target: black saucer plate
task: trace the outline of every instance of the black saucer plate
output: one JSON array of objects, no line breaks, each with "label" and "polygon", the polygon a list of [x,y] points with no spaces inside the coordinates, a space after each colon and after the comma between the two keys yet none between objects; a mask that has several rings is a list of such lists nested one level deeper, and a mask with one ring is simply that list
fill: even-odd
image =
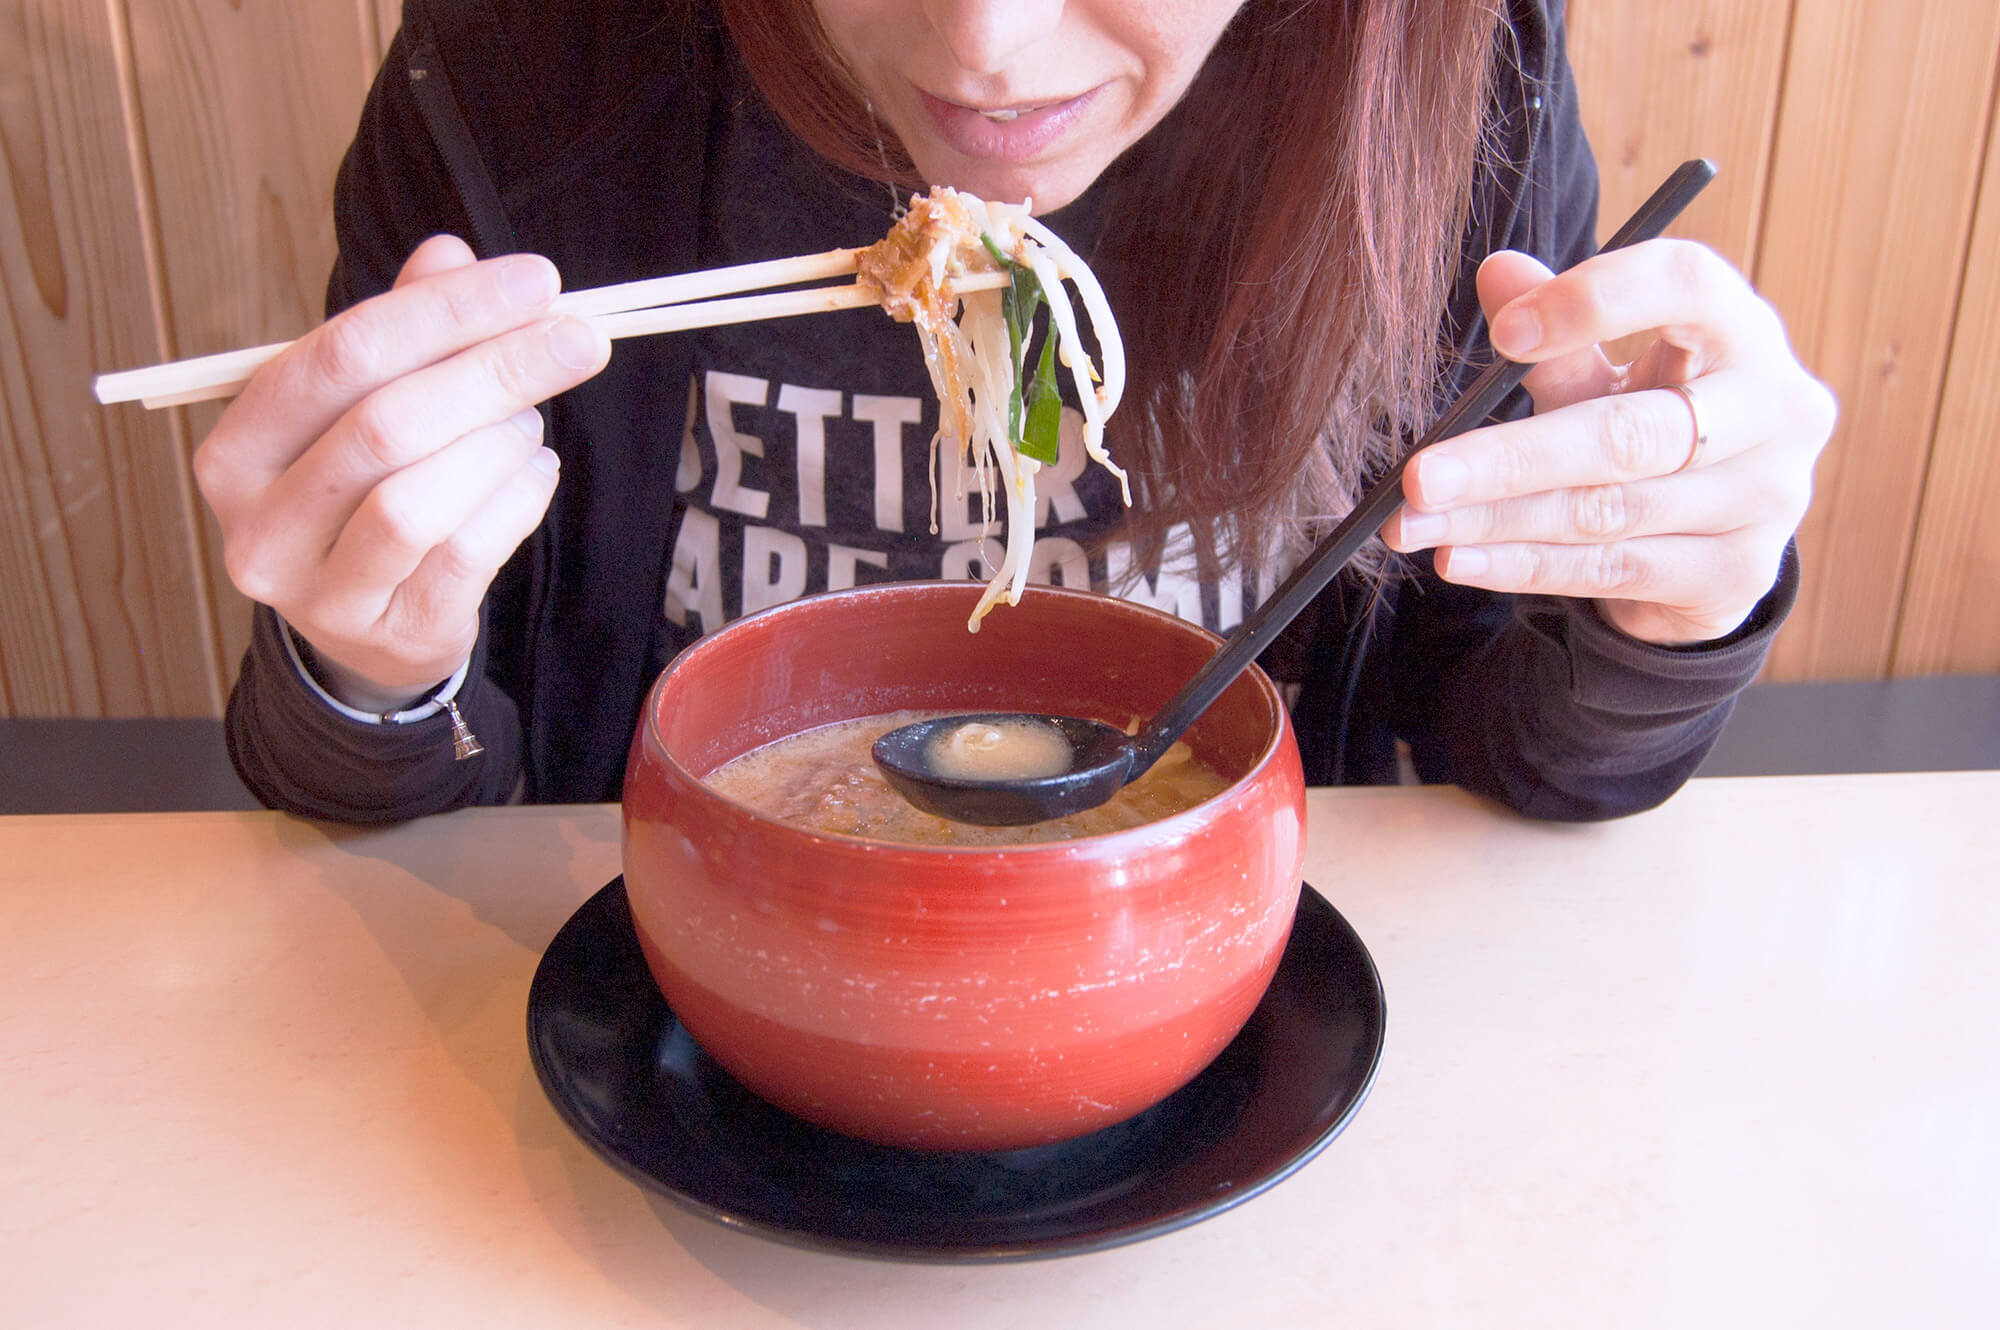
[{"label": "black saucer plate", "polygon": [[621,877],[592,896],[553,938],[536,972],[529,997],[528,1034],[533,1064],[549,1097],[573,1130],[618,1171],[721,1224],[793,1245],[915,1262],[988,1262],[1068,1255],[1120,1245],[1180,1228],[1240,1204],[1290,1175],[1324,1148],[1358,1110],[1375,1076],[1384,1040],[1385,1010],[1379,976],[1363,944],[1343,918],[1309,886],[1304,889],[1290,941],[1268,994],[1236,1040],[1194,1081],[1149,1111],[1083,1138],[1047,1146],[997,1153],[919,1152],[879,1146],[803,1122],[753,1096],[701,1051],[664,1003],[638,949]]}]

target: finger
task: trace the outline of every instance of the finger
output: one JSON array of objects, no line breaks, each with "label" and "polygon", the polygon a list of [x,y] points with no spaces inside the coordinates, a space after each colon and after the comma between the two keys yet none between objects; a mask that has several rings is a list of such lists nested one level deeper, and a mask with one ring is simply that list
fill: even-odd
[{"label": "finger", "polygon": [[[1433,512],[1476,503],[1487,503],[1553,490],[1626,482],[1673,474],[1691,460],[1697,429],[1686,400],[1666,388],[1588,399],[1526,420],[1499,423],[1431,446],[1414,458],[1404,478],[1405,496],[1412,507]],[[1711,374],[1688,386],[1700,402],[1708,437],[1699,465],[1717,465],[1780,435],[1790,397],[1761,390],[1754,375]]]},{"label": "finger", "polygon": [[[274,443],[272,431],[258,424],[257,403],[262,393],[245,391],[251,402],[240,407],[232,405],[196,453],[194,460],[198,485],[227,530],[234,512],[256,503],[281,465],[309,445],[312,436],[298,432],[298,422],[288,414],[283,418],[283,438],[288,442]],[[454,235],[442,234],[426,239],[408,258],[393,284],[397,289],[477,262],[470,248]]]},{"label": "finger", "polygon": [[602,367],[611,352],[608,340],[593,322],[562,317],[509,333],[388,385],[353,408],[273,485],[273,510],[288,514],[287,537],[304,559],[323,557],[366,496],[390,475],[581,382]]},{"label": "finger", "polygon": [[456,624],[466,649],[476,635],[479,606],[498,571],[541,522],[557,485],[556,454],[541,448],[501,486],[451,537],[432,549],[412,575],[398,589],[385,618],[392,631],[403,633],[435,631],[436,626]]},{"label": "finger", "polygon": [[307,334],[257,374],[226,415],[241,424],[224,432],[222,463],[236,474],[238,483],[260,491],[349,410],[378,388],[543,316],[561,285],[553,265],[539,256],[524,253],[429,274],[355,306]]},{"label": "finger", "polygon": [[1524,543],[1445,547],[1435,558],[1439,575],[1449,582],[1512,594],[1641,601],[1672,607],[1692,619],[1709,618],[1718,608],[1753,603],[1769,586],[1752,567],[1759,562],[1747,552],[1753,544],[1770,543],[1781,549],[1783,541],[1757,542],[1749,532],[1742,541],[1695,535],[1668,535],[1602,544],[1570,545]]},{"label": "finger", "polygon": [[[1593,345],[1539,362],[1523,378],[1538,411],[1552,410],[1586,398],[1610,394],[1620,387],[1619,371],[1598,346]],[[1488,256],[1477,272],[1477,287],[1481,304],[1489,320],[1514,316],[1517,311],[1501,312],[1553,278],[1552,270],[1531,256],[1513,251],[1500,251]]]},{"label": "finger", "polygon": [[337,536],[318,581],[324,588],[339,588],[340,602],[328,599],[323,612],[351,623],[372,621],[383,613],[398,586],[413,574],[432,550],[455,534],[532,460],[542,447],[543,419],[532,407],[500,423],[471,433],[428,457],[387,477],[369,493]]},{"label": "finger", "polygon": [[1781,324],[1740,273],[1706,246],[1686,240],[1659,239],[1596,255],[1512,301],[1492,318],[1492,340],[1497,350],[1515,361],[1543,362],[1634,334],[1653,331],[1689,353],[1695,373],[1732,364],[1751,350],[1785,345]]},{"label": "finger", "polygon": [[1777,520],[1798,523],[1810,498],[1810,473],[1801,467],[1754,465],[1749,458],[1719,466],[1707,466],[1668,477],[1549,491],[1487,504],[1472,504],[1434,513],[1405,508],[1393,516],[1382,532],[1390,547],[1402,552],[1441,546],[1480,546],[1498,543],[1585,544],[1668,534],[1720,535],[1759,522]]},{"label": "finger", "polygon": [[296,468],[300,485],[327,492],[341,488],[370,489],[394,472],[432,455],[458,438],[507,419],[576,385],[602,368],[610,353],[609,341],[595,322],[562,316],[504,335],[397,381],[366,398],[321,438]]},{"label": "finger", "polygon": [[405,262],[393,285],[400,288],[439,274],[476,263],[476,256],[468,245],[458,237],[446,233],[433,236],[421,243]]},{"label": "finger", "polygon": [[1687,383],[1700,376],[1700,359],[1695,353],[1662,337],[1654,340],[1634,362],[1626,367],[1623,376],[1623,390],[1627,391]]}]

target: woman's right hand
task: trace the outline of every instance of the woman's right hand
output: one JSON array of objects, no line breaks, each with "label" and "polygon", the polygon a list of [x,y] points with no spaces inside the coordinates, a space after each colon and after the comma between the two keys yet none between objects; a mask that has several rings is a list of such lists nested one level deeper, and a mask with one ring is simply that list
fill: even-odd
[{"label": "woman's right hand", "polygon": [[277,610],[312,647],[322,682],[343,702],[367,711],[390,711],[408,705],[464,664],[477,637],[479,604],[498,569],[541,520],[556,486],[557,458],[542,445],[542,420],[534,405],[591,377],[607,363],[610,343],[590,322],[547,315],[560,283],[554,265],[536,255],[515,255],[479,262],[457,238],[438,235],[412,253],[391,291],[356,305],[305,336],[259,371],[194,454],[195,479],[220,524],[228,575],[244,594]]}]

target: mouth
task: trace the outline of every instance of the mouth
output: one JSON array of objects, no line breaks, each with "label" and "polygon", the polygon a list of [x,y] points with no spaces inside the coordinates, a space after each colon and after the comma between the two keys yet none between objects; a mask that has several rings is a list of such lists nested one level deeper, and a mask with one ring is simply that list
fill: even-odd
[{"label": "mouth", "polygon": [[983,117],[996,123],[1011,123],[1023,115],[1040,111],[1059,103],[1051,102],[1042,102],[1029,105],[1019,105],[1011,107],[994,109],[964,108],[974,110]]},{"label": "mouth", "polygon": [[920,101],[939,140],[962,156],[998,163],[1025,163],[1054,148],[1081,117],[1087,105],[1095,99],[1098,89],[1092,89],[1076,96],[1037,100],[1025,100],[994,106],[977,106],[944,98],[919,89]]}]

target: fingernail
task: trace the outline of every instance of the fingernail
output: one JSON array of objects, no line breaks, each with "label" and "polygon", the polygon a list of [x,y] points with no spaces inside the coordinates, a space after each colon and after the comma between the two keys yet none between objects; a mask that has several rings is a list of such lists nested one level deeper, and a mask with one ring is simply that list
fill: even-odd
[{"label": "fingernail", "polygon": [[525,436],[536,439],[540,438],[544,431],[545,423],[541,414],[536,408],[530,407],[515,414],[508,422]]},{"label": "fingernail", "polygon": [[595,367],[601,359],[602,335],[595,326],[575,318],[566,317],[557,321],[550,327],[548,338],[550,353],[557,362],[570,369],[583,370]]},{"label": "fingernail", "polygon": [[560,458],[551,450],[545,447],[537,450],[529,459],[530,464],[545,474],[551,476],[558,476],[560,468]]},{"label": "fingernail", "polygon": [[1401,531],[1404,543],[1413,547],[1423,547],[1437,544],[1444,536],[1448,527],[1448,520],[1442,515],[1416,512],[1406,510],[1402,518]]},{"label": "fingernail", "polygon": [[1490,331],[1490,339],[1496,350],[1510,359],[1520,360],[1536,351],[1543,339],[1540,321],[1534,309],[1527,305],[1516,305],[1501,312],[1493,321]]},{"label": "fingernail", "polygon": [[1424,455],[1417,460],[1421,493],[1426,504],[1435,506],[1448,503],[1464,493],[1469,485],[1469,470],[1465,463],[1454,457],[1439,455]]},{"label": "fingernail", "polygon": [[502,289],[511,303],[524,309],[538,309],[553,299],[558,292],[560,284],[559,277],[553,265],[545,259],[535,255],[521,255],[503,262],[500,273]]},{"label": "fingernail", "polygon": [[1491,565],[1491,558],[1485,551],[1475,547],[1460,547],[1449,550],[1443,561],[1444,565],[1439,571],[1447,578],[1477,577],[1487,572]]}]

